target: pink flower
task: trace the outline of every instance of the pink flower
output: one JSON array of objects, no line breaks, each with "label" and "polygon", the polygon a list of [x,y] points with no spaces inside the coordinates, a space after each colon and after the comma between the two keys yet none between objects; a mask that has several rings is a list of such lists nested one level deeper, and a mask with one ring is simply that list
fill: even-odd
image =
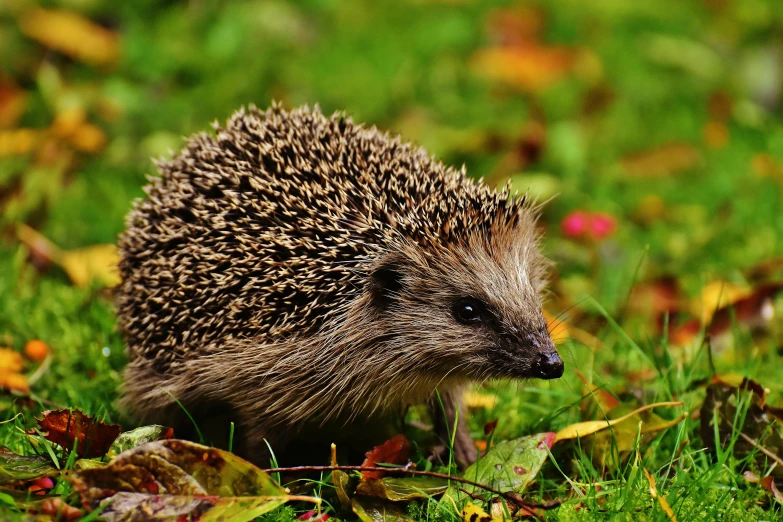
[{"label": "pink flower", "polygon": [[582,210],[575,210],[565,216],[561,224],[561,228],[564,236],[575,239],[582,238],[587,238],[595,240],[602,240],[612,235],[617,230],[617,221],[615,217],[606,213],[592,213]]},{"label": "pink flower", "polygon": [[590,230],[593,237],[597,239],[603,239],[612,235],[617,230],[617,221],[615,217],[605,213],[596,213],[591,216],[590,225]]},{"label": "pink flower", "polygon": [[571,238],[576,238],[584,236],[588,231],[590,220],[590,215],[586,212],[581,210],[577,210],[566,215],[561,224],[561,228],[564,235]]}]

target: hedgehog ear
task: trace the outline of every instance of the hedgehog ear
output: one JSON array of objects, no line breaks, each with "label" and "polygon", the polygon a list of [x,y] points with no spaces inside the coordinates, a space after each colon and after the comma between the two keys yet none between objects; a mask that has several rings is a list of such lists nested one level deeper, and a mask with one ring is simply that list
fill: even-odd
[{"label": "hedgehog ear", "polygon": [[385,308],[394,300],[396,296],[403,287],[403,276],[399,266],[394,263],[384,263],[373,270],[370,276],[369,289],[372,301],[381,309]]}]

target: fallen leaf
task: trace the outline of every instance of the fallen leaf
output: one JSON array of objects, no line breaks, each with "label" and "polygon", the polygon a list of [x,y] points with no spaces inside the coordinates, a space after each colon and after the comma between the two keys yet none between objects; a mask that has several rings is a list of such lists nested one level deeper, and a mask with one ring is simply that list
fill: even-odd
[{"label": "fallen leaf", "polygon": [[710,121],[703,127],[703,134],[704,140],[707,146],[715,149],[724,147],[729,143],[730,137],[729,130],[725,123],[717,121]]},{"label": "fallen leaf", "polygon": [[768,476],[763,478],[759,481],[760,485],[771,494],[776,501],[783,504],[783,495],[779,490],[772,476]]},{"label": "fallen leaf", "polygon": [[354,485],[355,479],[345,472],[341,470],[332,470],[332,482],[335,487],[336,493],[341,504],[346,509],[351,508],[351,498],[353,495],[356,486]]},{"label": "fallen leaf", "polygon": [[16,454],[4,446],[0,446],[0,486],[6,486],[19,484],[46,477],[52,477],[57,475],[61,472],[54,466],[49,458],[37,455],[33,456],[24,456]]},{"label": "fallen leaf", "polygon": [[28,95],[25,91],[9,80],[0,77],[0,128],[5,128],[14,126],[25,111],[27,106]]},{"label": "fallen leaf", "polygon": [[[555,442],[563,440],[573,439],[587,436],[606,429],[621,423],[634,416],[638,415],[643,412],[654,408],[661,407],[681,406],[683,402],[660,402],[638,408],[627,414],[617,418],[609,420],[598,420],[581,422],[570,425],[556,433]],[[668,421],[672,426],[678,423],[685,417],[681,417],[672,421]]]},{"label": "fallen leaf", "polygon": [[120,283],[118,264],[120,258],[116,246],[111,244],[97,245],[71,250],[62,250],[37,231],[24,224],[19,224],[17,228],[17,235],[20,241],[30,249],[32,255],[39,263],[44,264],[48,262],[60,265],[75,285],[82,287],[86,287],[95,281],[110,288]]},{"label": "fallen leaf", "polygon": [[21,371],[23,367],[23,361],[22,354],[9,348],[0,348],[0,373],[7,372],[12,373],[16,373]]},{"label": "fallen leaf", "polygon": [[571,48],[552,46],[546,46],[530,42],[525,42],[512,47],[498,47],[482,49],[475,52],[470,60],[470,66],[477,75],[506,84],[523,92],[539,92],[555,84],[564,78],[571,72],[575,57],[575,52]]},{"label": "fallen leaf", "polygon": [[104,28],[85,18],[71,11],[38,8],[34,8],[22,14],[19,20],[19,27],[24,34],[49,48],[90,64],[95,65],[107,65],[115,62],[119,55],[118,37],[116,33]]},{"label": "fallen leaf", "polygon": [[538,40],[545,24],[544,12],[540,7],[527,5],[515,5],[514,7],[494,9],[487,16],[487,33],[497,44],[505,46],[517,46]]},{"label": "fallen leaf", "polygon": [[4,388],[10,390],[22,393],[28,393],[30,388],[28,379],[25,375],[16,373],[2,373],[0,376],[0,388]]},{"label": "fallen leaf", "polygon": [[34,129],[23,128],[21,129],[16,129],[0,131],[0,157],[13,156],[23,156],[29,154],[38,148],[45,139],[45,132]]},{"label": "fallen leaf", "polygon": [[775,311],[773,300],[777,294],[783,290],[783,282],[763,285],[750,294],[735,300],[730,304],[719,309],[712,317],[707,332],[712,338],[714,343],[719,336],[730,333],[735,320],[741,326],[751,329],[766,327],[773,320]]},{"label": "fallen leaf", "polygon": [[100,422],[78,410],[61,409],[44,411],[42,419],[36,419],[43,432],[46,439],[59,445],[67,451],[73,450],[74,444],[78,441],[76,452],[85,457],[99,457],[105,454],[119,435],[121,431],[121,426],[114,424],[108,424]]},{"label": "fallen leaf", "polygon": [[575,370],[576,375],[580,379],[587,390],[587,394],[590,394],[593,398],[594,402],[598,405],[600,412],[607,414],[616,407],[621,404],[618,399],[604,388],[589,382],[585,376],[578,370]]},{"label": "fallen leaf", "polygon": [[160,425],[148,425],[131,430],[120,434],[111,445],[107,453],[108,457],[112,458],[123,452],[149,442],[172,439],[174,432],[172,428]]},{"label": "fallen leaf", "polygon": [[39,509],[35,510],[50,517],[57,522],[74,522],[83,518],[84,514],[80,509],[70,506],[61,498],[57,497],[53,498],[48,498],[42,501]]},{"label": "fallen leaf", "polygon": [[87,286],[93,281],[97,281],[108,287],[114,287],[120,283],[118,265],[120,257],[115,245],[108,244],[104,245],[98,245],[62,252],[61,265],[74,283],[78,286],[83,287]]},{"label": "fallen leaf", "polygon": [[103,467],[81,470],[68,477],[87,510],[92,510],[103,504],[107,505],[100,514],[102,519],[112,521],[129,520],[132,513],[145,513],[146,519],[216,521],[220,520],[249,521],[292,500],[320,503],[320,499],[290,495],[266,473],[248,462],[228,452],[185,441],[172,439],[147,443],[120,454]]},{"label": "fallen leaf", "polygon": [[717,280],[709,283],[703,287],[698,298],[693,301],[690,306],[690,310],[693,315],[700,318],[703,324],[709,324],[713,316],[717,311],[730,305],[747,296],[752,293],[751,289],[745,286],[738,285],[725,281]]},{"label": "fallen leaf", "polygon": [[448,481],[442,478],[441,477],[406,477],[402,478],[394,477],[385,477],[381,479],[374,479],[361,482],[356,489],[356,493],[364,495],[373,496],[393,501],[406,501],[421,498],[425,498],[445,492],[448,486]]},{"label": "fallen leaf", "polygon": [[[707,448],[713,451],[719,446],[724,449],[730,444],[736,458],[743,459],[751,455],[760,468],[765,468],[771,459],[779,464],[773,467],[771,474],[777,477],[783,476],[783,441],[783,409],[774,407],[766,403],[767,390],[757,382],[745,378],[739,386],[734,386],[713,378],[713,383],[708,386],[706,396],[700,410],[700,434]],[[742,424],[738,424],[738,419],[742,419]]]},{"label": "fallen leaf", "polygon": [[[555,433],[548,432],[529,436],[497,444],[488,453],[475,463],[467,468],[462,475],[472,481],[492,487],[502,492],[511,492],[522,493],[533,482],[548,456],[548,452],[555,440]],[[479,488],[466,484],[452,484],[444,494],[440,502],[448,506],[458,506],[468,498],[461,490],[474,494],[485,493]]]},{"label": "fallen leaf", "polygon": [[405,508],[394,503],[370,497],[355,496],[352,500],[352,509],[361,522],[415,522],[415,520],[407,514]]},{"label": "fallen leaf", "polygon": [[20,373],[23,368],[23,362],[22,355],[17,351],[7,348],[0,348],[0,388],[26,393],[29,391],[29,384],[26,376]]},{"label": "fallen leaf", "polygon": [[698,149],[688,144],[675,142],[666,144],[654,149],[624,156],[621,161],[623,167],[628,175],[641,178],[654,178],[674,174],[697,167],[702,161],[702,154]]},{"label": "fallen leaf", "polygon": [[651,497],[658,500],[659,504],[668,517],[672,522],[676,522],[677,519],[672,509],[665,498],[658,494],[656,483],[653,476],[649,472],[644,466],[642,469],[649,483],[650,487],[649,489]]},{"label": "fallen leaf", "polygon": [[[361,467],[375,467],[378,463],[395,464],[403,464],[408,461],[409,443],[405,436],[401,434],[388,440],[365,454],[366,457]],[[380,471],[364,471],[362,474],[363,480],[378,479],[382,477],[384,473]]]},{"label": "fallen leaf", "polygon": [[[621,422],[613,424],[612,429],[604,429],[580,438],[580,444],[596,465],[605,466],[613,455],[627,456],[636,446],[637,435],[642,446],[651,442],[658,433],[675,425],[687,418],[687,412],[672,420],[666,420],[649,410],[640,412],[637,410],[633,411],[631,406],[622,404],[612,409],[611,417],[624,418]],[[614,419],[609,419],[610,423]]]}]

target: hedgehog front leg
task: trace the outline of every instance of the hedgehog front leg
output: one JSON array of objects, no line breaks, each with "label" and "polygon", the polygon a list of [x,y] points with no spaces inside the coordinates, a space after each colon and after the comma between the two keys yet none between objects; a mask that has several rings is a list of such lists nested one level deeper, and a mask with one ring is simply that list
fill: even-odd
[{"label": "hedgehog front leg", "polygon": [[440,392],[440,396],[435,395],[430,399],[429,404],[436,434],[448,445],[455,428],[453,450],[454,458],[459,468],[463,470],[476,461],[477,453],[475,445],[465,422],[466,412],[460,399],[463,389],[459,389]]}]

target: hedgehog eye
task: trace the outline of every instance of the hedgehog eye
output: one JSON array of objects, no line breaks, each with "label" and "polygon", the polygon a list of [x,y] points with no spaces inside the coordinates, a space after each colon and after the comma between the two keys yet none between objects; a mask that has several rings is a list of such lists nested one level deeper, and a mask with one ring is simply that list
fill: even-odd
[{"label": "hedgehog eye", "polygon": [[459,322],[466,325],[473,325],[481,322],[484,315],[485,309],[484,305],[479,300],[472,298],[466,297],[460,299],[453,304],[452,313],[455,319]]}]

